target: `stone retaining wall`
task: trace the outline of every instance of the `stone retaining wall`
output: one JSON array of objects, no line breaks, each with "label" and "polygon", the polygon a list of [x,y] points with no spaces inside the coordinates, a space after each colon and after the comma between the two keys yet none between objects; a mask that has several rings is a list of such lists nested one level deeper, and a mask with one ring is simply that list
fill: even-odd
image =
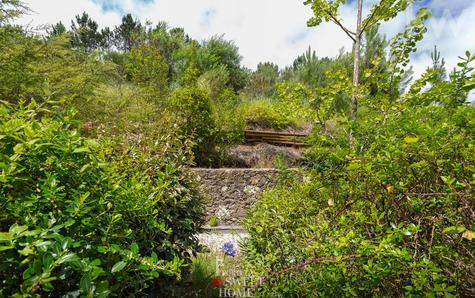
[{"label": "stone retaining wall", "polygon": [[219,221],[219,225],[239,225],[244,217],[246,210],[252,207],[261,193],[266,187],[274,185],[275,177],[277,173],[277,169],[193,169],[193,171],[198,177],[204,193],[208,200],[207,205],[207,220],[214,216],[221,217]]}]

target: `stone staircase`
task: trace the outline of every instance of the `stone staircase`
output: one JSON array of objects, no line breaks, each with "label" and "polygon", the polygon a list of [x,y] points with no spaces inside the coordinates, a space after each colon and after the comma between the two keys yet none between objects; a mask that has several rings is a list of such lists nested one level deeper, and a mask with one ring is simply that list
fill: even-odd
[{"label": "stone staircase", "polygon": [[198,235],[201,243],[215,250],[222,246],[223,242],[230,241],[237,242],[247,236],[247,234],[241,225],[247,210],[253,206],[258,199],[263,190],[276,184],[275,183],[276,169],[262,168],[231,168],[213,169],[197,168],[192,170],[196,175],[202,190],[207,200],[207,211],[206,220],[209,222],[211,218],[217,219],[217,226],[205,226],[205,233]]},{"label": "stone staircase", "polygon": [[205,233],[198,235],[201,243],[216,251],[227,241],[237,242],[248,235],[241,225],[248,209],[252,208],[264,190],[275,185],[278,172],[275,168],[259,168],[263,165],[274,164],[278,156],[282,157],[289,165],[296,166],[301,156],[297,147],[303,145],[302,141],[305,135],[296,133],[276,133],[260,131],[246,131],[247,142],[255,145],[241,145],[230,151],[238,161],[237,164],[243,164],[251,167],[245,168],[196,168],[192,169],[200,184],[201,190],[207,199],[207,210],[206,219],[208,223],[215,222],[213,226],[205,225]]},{"label": "stone staircase", "polygon": [[274,178],[277,173],[277,169],[257,168],[236,168],[208,169],[198,168],[193,170],[207,199],[207,220],[210,220],[213,216],[217,217],[219,226],[239,225],[244,217],[247,209],[252,207],[257,200],[259,196],[266,187],[271,187],[275,185]]}]

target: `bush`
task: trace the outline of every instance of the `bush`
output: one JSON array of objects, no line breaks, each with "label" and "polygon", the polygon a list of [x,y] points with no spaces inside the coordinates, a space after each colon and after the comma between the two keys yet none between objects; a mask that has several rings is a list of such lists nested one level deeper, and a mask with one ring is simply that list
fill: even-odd
[{"label": "bush", "polygon": [[123,156],[112,159],[106,156],[114,150],[107,144],[80,136],[72,112],[60,117],[33,102],[29,106],[16,108],[2,105],[0,109],[0,165],[1,169],[0,202],[2,209],[0,216],[0,278],[3,282],[0,292],[0,296],[71,296],[144,295],[158,278],[179,278],[182,267],[189,256],[197,247],[196,234],[203,223],[203,208],[200,197],[194,190],[192,182],[178,165],[182,162],[178,156],[173,157],[175,164],[166,159],[155,160],[144,167],[142,160],[151,160],[144,154],[140,160],[140,151],[131,148]]},{"label": "bush", "polygon": [[314,144],[310,149],[309,162],[316,167],[310,170],[302,183],[285,184],[265,193],[244,222],[250,235],[245,245],[246,265],[251,274],[262,277],[272,276],[257,293],[264,297],[333,296],[375,296],[379,297],[459,295],[470,296],[474,294],[475,284],[473,279],[474,223],[473,207],[475,163],[474,153],[475,109],[465,105],[452,110],[441,106],[409,108],[389,114],[384,121],[380,115],[365,115],[354,129],[354,145],[350,148],[347,137],[334,136],[335,141],[321,131],[314,135]]},{"label": "bush", "polygon": [[142,88],[143,92],[147,99],[158,102],[164,97],[168,89],[168,77],[169,67],[162,55],[159,54],[159,49],[151,45],[145,45],[138,47],[134,47],[127,56],[127,63],[125,67],[128,78]]},{"label": "bush", "polygon": [[92,98],[93,92],[99,83],[107,81],[106,75],[113,76],[112,65],[99,59],[92,55],[88,57],[81,53],[69,49],[69,41],[64,35],[44,41],[43,38],[26,33],[22,28],[8,25],[0,27],[0,82],[0,99],[15,103],[20,99],[29,100],[33,98],[39,102],[45,98],[56,100],[67,98],[82,102]]},{"label": "bush", "polygon": [[183,135],[191,139],[195,143],[192,149],[197,165],[208,165],[212,163],[216,132],[216,127],[213,117],[211,103],[208,95],[206,91],[195,86],[191,86],[175,90],[170,97],[171,109],[177,117],[177,122]]},{"label": "bush", "polygon": [[290,127],[297,127],[306,125],[310,119],[314,118],[314,112],[310,107],[309,101],[312,97],[311,90],[303,85],[298,83],[285,83],[277,84],[277,90],[278,96],[275,98],[264,98],[242,102],[240,113],[244,118],[248,125],[252,127],[256,126],[260,128],[269,129],[284,129]]},{"label": "bush", "polygon": [[254,127],[266,129],[282,129],[286,128],[290,126],[296,126],[297,119],[285,114],[279,109],[279,105],[271,99],[261,99],[245,102],[240,106],[240,113],[249,127]]}]

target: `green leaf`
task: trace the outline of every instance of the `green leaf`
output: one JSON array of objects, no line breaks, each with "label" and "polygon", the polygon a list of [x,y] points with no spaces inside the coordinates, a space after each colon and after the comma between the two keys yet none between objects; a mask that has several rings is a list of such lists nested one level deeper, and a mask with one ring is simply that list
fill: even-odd
[{"label": "green leaf", "polygon": [[29,246],[25,246],[27,247],[23,247],[25,248],[17,252],[20,254],[24,256],[28,256],[34,253],[34,250]]},{"label": "green leaf", "polygon": [[100,263],[102,263],[100,259],[95,259],[89,264],[92,266],[98,266],[102,264]]},{"label": "green leaf", "polygon": [[418,142],[420,140],[417,137],[413,136],[406,136],[404,139],[405,142],[409,144],[413,144]]},{"label": "green leaf", "polygon": [[47,268],[51,267],[50,266],[54,261],[54,257],[49,253],[45,253],[44,255],[43,253],[42,261],[43,267]]},{"label": "green leaf", "polygon": [[19,226],[15,224],[11,226],[9,230],[12,233],[18,235],[27,230],[28,228],[28,226]]},{"label": "green leaf", "polygon": [[99,246],[98,248],[97,246],[97,251],[100,253],[106,253],[108,251],[107,247],[103,246]]},{"label": "green leaf", "polygon": [[69,262],[74,260],[78,258],[77,257],[74,253],[69,253],[65,255],[58,259],[58,263],[61,264]]},{"label": "green leaf", "polygon": [[74,148],[73,153],[82,153],[86,152],[89,153],[90,151],[91,150],[87,147],[80,147],[75,149]]},{"label": "green leaf", "polygon": [[361,162],[357,161],[356,161],[349,163],[349,165],[347,166],[347,170],[356,170],[361,168],[362,166]]},{"label": "green leaf", "polygon": [[87,169],[91,167],[91,165],[89,164],[84,165],[80,170],[80,173],[82,173],[86,171]]},{"label": "green leaf", "polygon": [[73,225],[75,222],[75,220],[73,219],[69,219],[64,223],[64,227],[68,227]]},{"label": "green leaf", "polygon": [[12,245],[10,246],[0,246],[0,251],[4,251],[9,250],[14,248],[16,247]]},{"label": "green leaf", "polygon": [[466,230],[464,226],[452,226],[445,228],[443,231],[443,233],[448,234],[452,234],[461,233],[465,231]]},{"label": "green leaf", "polygon": [[137,243],[133,243],[130,247],[130,248],[133,253],[133,254],[137,255],[139,251],[139,247]]},{"label": "green leaf", "polygon": [[87,294],[90,293],[92,287],[91,286],[91,281],[92,283],[90,276],[87,274],[86,274],[82,276],[80,282],[80,287],[83,292]]},{"label": "green leaf", "polygon": [[14,239],[13,233],[9,232],[10,233],[6,232],[0,232],[0,241],[3,242],[8,242]]},{"label": "green leaf", "polygon": [[127,263],[123,261],[121,261],[117,262],[113,267],[112,266],[111,273],[121,272],[120,271],[124,269],[127,264]]}]

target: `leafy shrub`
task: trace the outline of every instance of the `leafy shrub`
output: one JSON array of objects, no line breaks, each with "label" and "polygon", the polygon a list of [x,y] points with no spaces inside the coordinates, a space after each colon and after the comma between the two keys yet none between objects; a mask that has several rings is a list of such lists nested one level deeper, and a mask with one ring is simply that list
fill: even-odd
[{"label": "leafy shrub", "polygon": [[295,119],[289,117],[280,112],[276,103],[271,100],[267,99],[261,99],[259,100],[250,101],[245,103],[241,105],[242,114],[246,122],[250,126],[256,126],[261,128],[276,129],[282,129],[289,126],[294,123]]},{"label": "leafy shrub", "polygon": [[168,88],[168,75],[169,67],[157,48],[150,45],[143,45],[132,49],[128,55],[128,60],[125,66],[126,70],[126,73],[131,80],[141,86],[149,99],[157,101],[163,97]]},{"label": "leafy shrub", "polygon": [[329,296],[394,296],[474,295],[475,285],[473,279],[474,223],[473,206],[475,165],[474,153],[475,111],[473,107],[462,106],[452,109],[433,105],[425,107],[396,109],[384,119],[380,114],[364,115],[354,130],[354,145],[349,147],[347,137],[336,135],[333,140],[322,131],[316,132],[309,156],[309,162],[315,169],[310,168],[303,183],[288,183],[267,192],[248,216],[244,224],[251,235],[245,246],[246,265],[251,274],[271,278],[264,282],[258,294],[264,297]]},{"label": "leafy shrub", "polygon": [[240,112],[249,126],[256,126],[261,128],[276,129],[283,129],[289,127],[298,127],[304,125],[311,119],[314,113],[310,107],[309,101],[312,97],[311,90],[299,83],[286,83],[277,84],[277,98],[267,98],[244,101],[241,105]]},{"label": "leafy shrub", "polygon": [[240,113],[239,104],[239,98],[231,89],[226,89],[220,96],[218,102],[213,102],[212,104],[213,118],[215,119],[216,127],[215,158],[216,156],[215,166],[220,166],[227,165],[229,161],[228,149],[232,146],[238,144],[242,144],[244,141],[244,135],[245,123],[244,119]]},{"label": "leafy shrub", "polygon": [[202,165],[207,165],[212,163],[212,153],[214,149],[216,130],[215,123],[213,117],[211,103],[208,95],[206,91],[195,86],[191,86],[175,90],[172,94],[170,98],[171,109],[177,117],[178,124],[183,134],[191,139],[194,143],[192,150],[197,164]]},{"label": "leafy shrub", "polygon": [[20,99],[29,100],[33,98],[38,101],[48,98],[55,100],[62,98],[68,98],[82,102],[93,97],[93,92],[100,82],[106,81],[105,74],[112,73],[112,66],[108,63],[100,61],[92,55],[88,57],[81,53],[69,49],[69,40],[63,36],[56,37],[45,41],[40,37],[29,35],[20,27],[7,25],[0,27],[0,82],[0,99],[15,103]]},{"label": "leafy shrub", "polygon": [[0,292],[1,297],[15,295],[38,297],[46,295],[57,296],[64,295],[75,296],[140,295],[146,293],[157,278],[179,278],[182,266],[190,253],[197,248],[197,241],[194,236],[202,224],[203,208],[200,197],[195,191],[189,178],[178,165],[180,160],[171,163],[168,159],[179,159],[179,156],[153,160],[144,166],[144,160],[151,161],[145,154],[139,159],[140,151],[130,147],[122,157],[109,158],[108,154],[113,153],[114,147],[80,136],[71,112],[63,117],[53,114],[50,110],[33,102],[27,106],[14,107],[2,105],[0,109],[0,165],[1,169],[0,202],[3,211],[0,215],[0,277],[3,282]]},{"label": "leafy shrub", "polygon": [[102,84],[96,90],[94,99],[79,107],[78,118],[84,121],[92,121],[97,130],[92,132],[99,132],[102,137],[106,136],[110,137],[127,138],[128,136],[141,134],[150,132],[158,129],[157,127],[167,121],[164,121],[165,116],[163,110],[166,104],[148,100],[147,95],[143,93],[142,89],[132,85],[110,85]]}]

